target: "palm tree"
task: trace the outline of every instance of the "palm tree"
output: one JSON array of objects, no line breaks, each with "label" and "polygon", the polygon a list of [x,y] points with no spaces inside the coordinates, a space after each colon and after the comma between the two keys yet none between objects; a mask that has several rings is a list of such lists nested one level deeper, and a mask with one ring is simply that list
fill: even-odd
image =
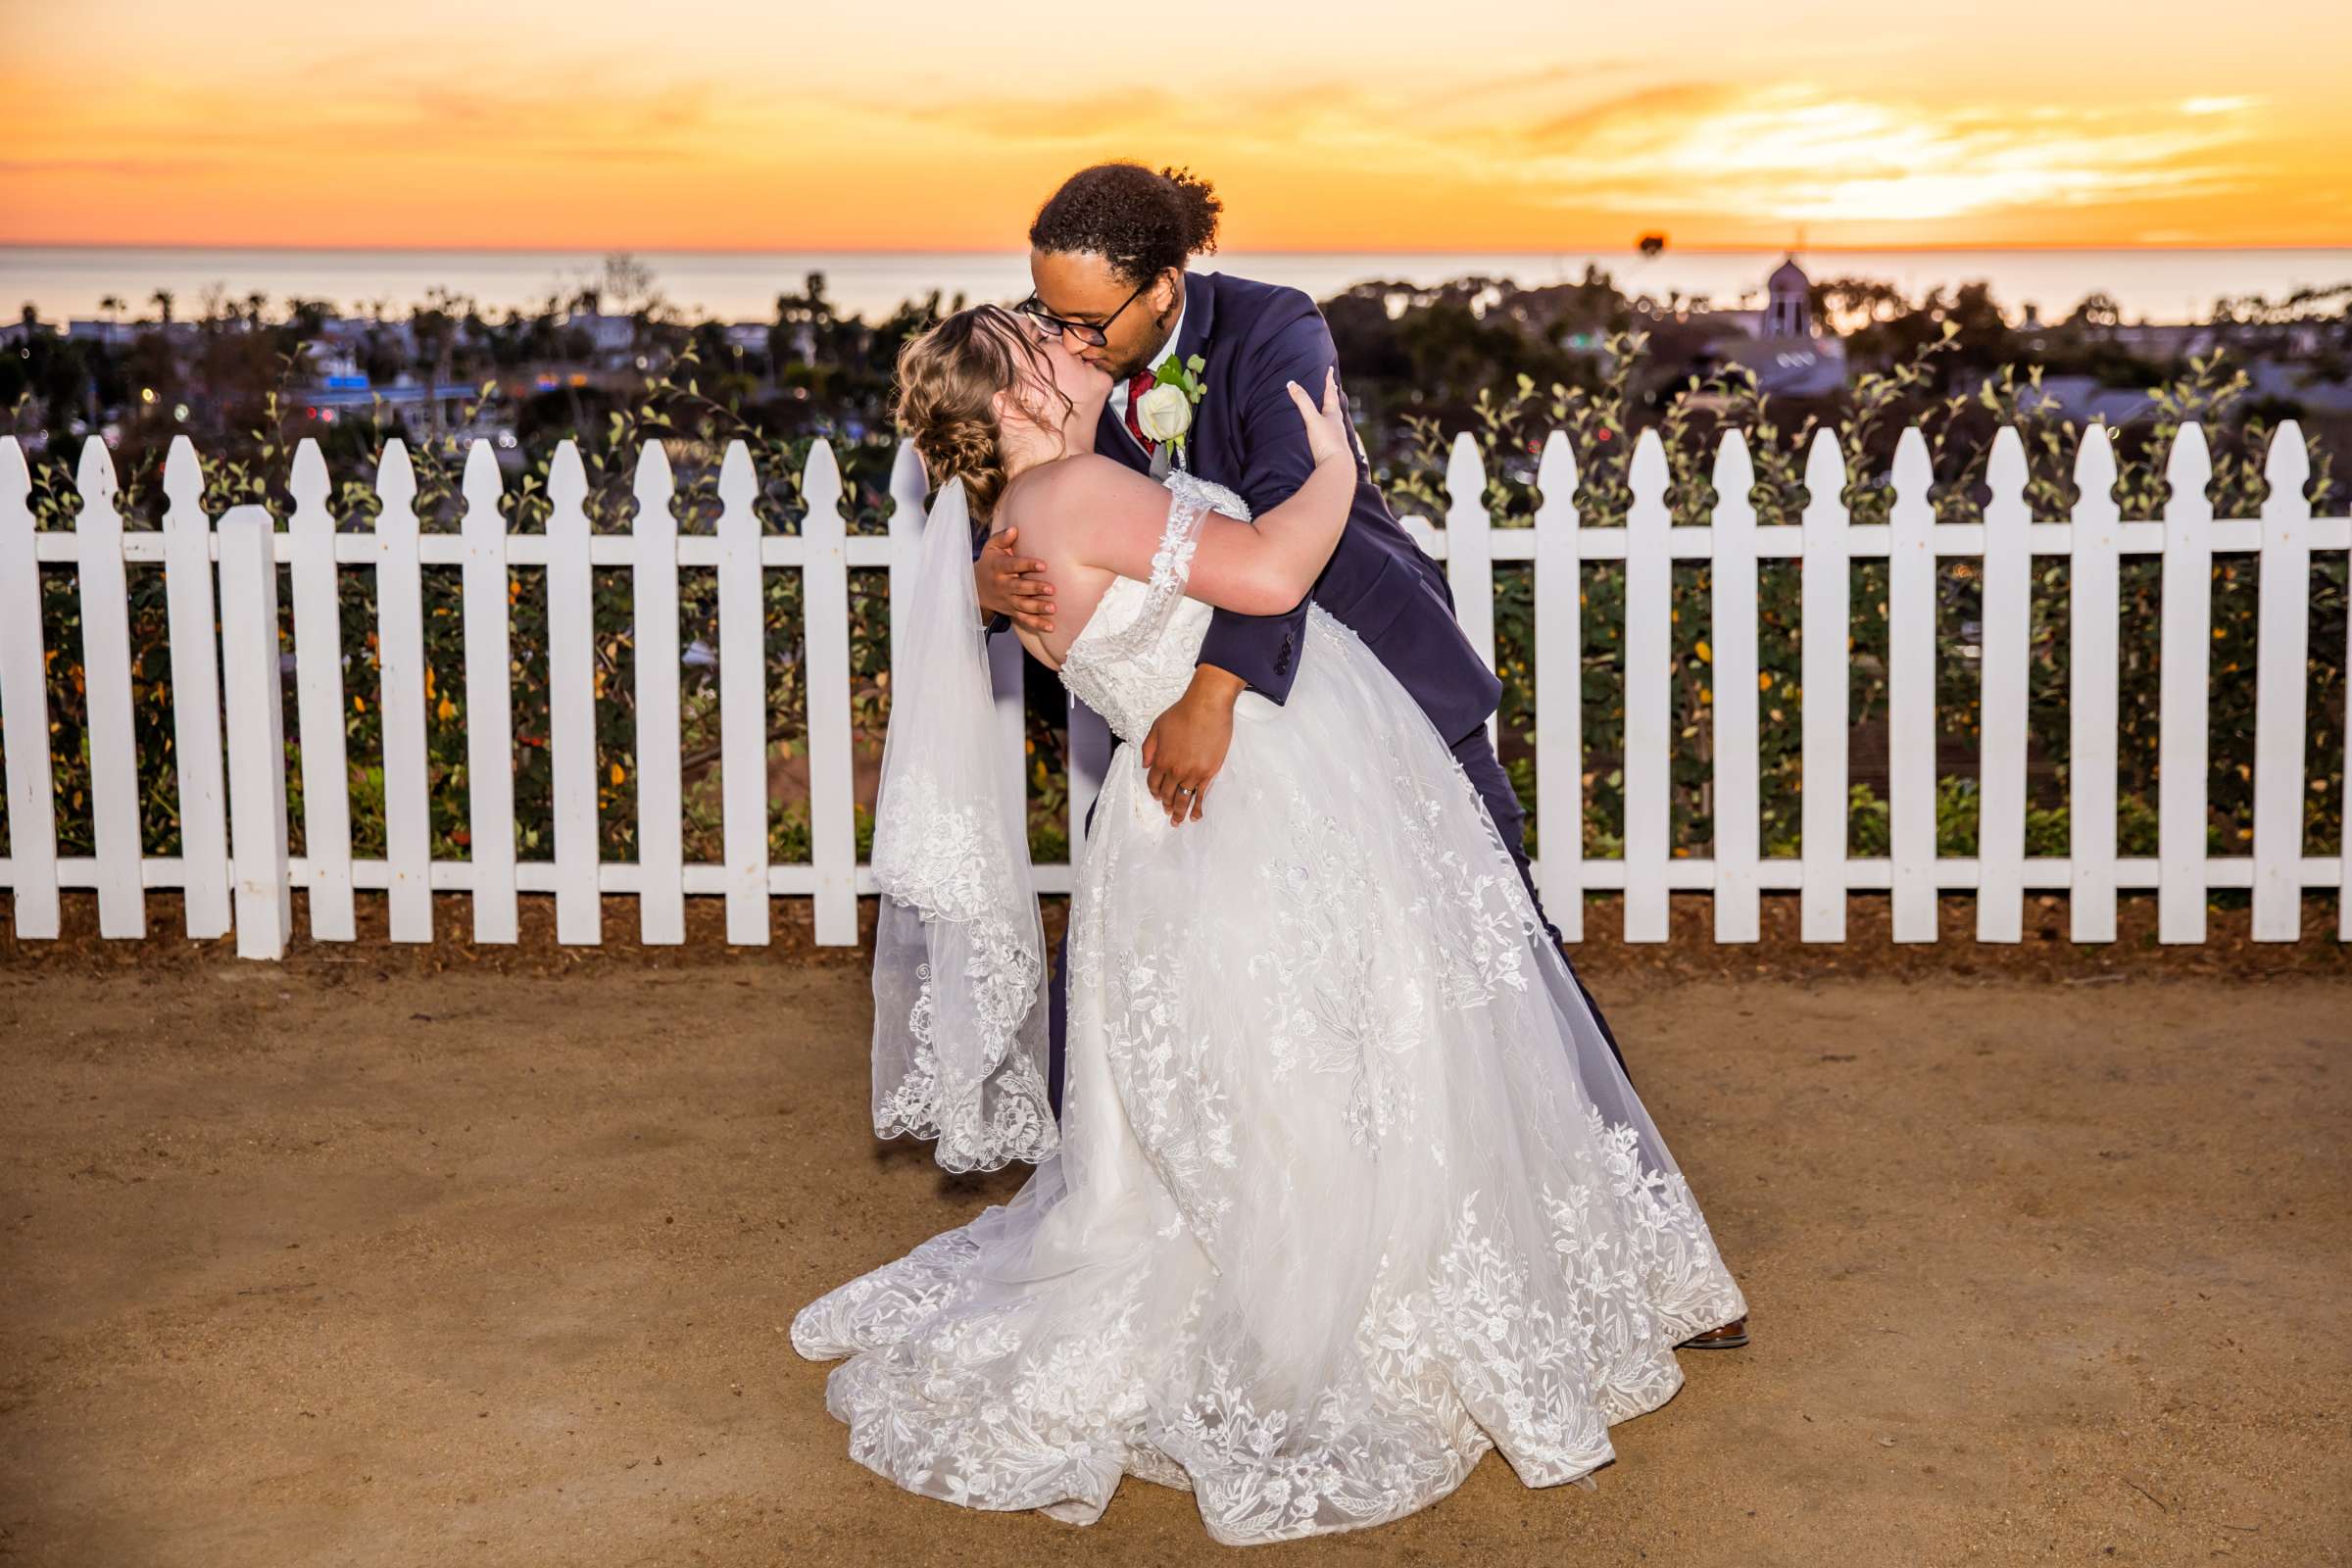
[{"label": "palm tree", "polygon": [[172,316],[173,294],[170,289],[158,288],[150,297],[159,307],[162,324],[167,327],[172,323]]},{"label": "palm tree", "polygon": [[111,324],[119,324],[120,316],[125,304],[120,296],[109,293],[100,300],[100,309]]}]

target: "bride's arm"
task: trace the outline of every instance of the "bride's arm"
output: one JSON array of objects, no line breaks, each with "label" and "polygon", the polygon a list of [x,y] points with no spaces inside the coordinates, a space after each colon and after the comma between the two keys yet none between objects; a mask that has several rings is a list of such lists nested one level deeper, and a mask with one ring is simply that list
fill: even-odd
[{"label": "bride's arm", "polygon": [[[1250,523],[1214,511],[1201,519],[1185,592],[1213,606],[1250,615],[1290,612],[1306,597],[1344,531],[1358,473],[1333,377],[1326,377],[1324,404],[1319,410],[1294,381],[1288,389],[1305,421],[1315,465],[1299,490]],[[1168,517],[1170,491],[1109,459],[1055,464],[1027,514],[1054,519],[1059,555],[1125,576],[1149,581]]]}]

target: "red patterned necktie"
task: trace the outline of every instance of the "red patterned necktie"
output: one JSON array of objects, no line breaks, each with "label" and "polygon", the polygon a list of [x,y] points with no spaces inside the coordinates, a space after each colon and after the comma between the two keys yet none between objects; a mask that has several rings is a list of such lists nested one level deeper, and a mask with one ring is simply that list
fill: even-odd
[{"label": "red patterned necktie", "polygon": [[1138,411],[1141,396],[1155,383],[1155,375],[1148,369],[1136,374],[1128,383],[1125,421],[1128,429],[1148,455],[1155,455],[1157,443],[1146,436],[1140,423]]}]

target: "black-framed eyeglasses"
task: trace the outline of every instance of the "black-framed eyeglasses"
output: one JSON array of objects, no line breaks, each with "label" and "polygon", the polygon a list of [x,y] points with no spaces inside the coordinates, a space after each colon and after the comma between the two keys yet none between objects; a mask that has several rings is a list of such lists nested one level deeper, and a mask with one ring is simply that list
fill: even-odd
[{"label": "black-framed eyeglasses", "polygon": [[1141,293],[1154,281],[1156,277],[1144,280],[1111,314],[1099,323],[1078,322],[1054,316],[1049,312],[1034,292],[1013,309],[1029,318],[1044,335],[1056,336],[1065,333],[1074,334],[1083,342],[1094,347],[1107,347],[1107,328]]}]

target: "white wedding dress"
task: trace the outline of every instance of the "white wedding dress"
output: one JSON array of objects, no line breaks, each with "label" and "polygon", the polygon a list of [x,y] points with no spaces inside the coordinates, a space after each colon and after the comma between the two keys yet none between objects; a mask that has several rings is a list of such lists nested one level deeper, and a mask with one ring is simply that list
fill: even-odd
[{"label": "white wedding dress", "polygon": [[[911,1008],[910,1058],[882,1052],[897,1017],[877,1017],[877,1130],[940,1136],[940,1161],[957,1168],[1044,1157],[1016,1197],[811,1302],[793,1321],[793,1346],[808,1358],[847,1357],[826,1388],[856,1459],[906,1489],[955,1502],[1092,1523],[1126,1474],[1191,1491],[1214,1539],[1244,1544],[1377,1525],[1445,1497],[1492,1446],[1534,1488],[1578,1480],[1613,1458],[1608,1427],[1665,1404],[1683,1383],[1673,1346],[1747,1312],[1690,1190],[1604,1043],[1469,781],[1422,711],[1354,634],[1313,607],[1288,703],[1243,697],[1229,757],[1200,820],[1173,828],[1151,797],[1134,744],[1114,753],[1072,889],[1065,1110],[1057,1137],[1044,1110],[1025,924],[971,918],[1006,849],[935,793],[884,784],[884,825],[930,855],[927,928],[935,944],[912,1000],[876,981],[878,996]],[[1152,581],[1115,581],[1067,653],[1061,679],[1131,744],[1186,690],[1211,610],[1182,595],[1200,518],[1212,506],[1247,518],[1239,497],[1179,471]],[[968,1028],[987,1043],[960,1077],[948,1069],[932,977],[963,982]]]}]

